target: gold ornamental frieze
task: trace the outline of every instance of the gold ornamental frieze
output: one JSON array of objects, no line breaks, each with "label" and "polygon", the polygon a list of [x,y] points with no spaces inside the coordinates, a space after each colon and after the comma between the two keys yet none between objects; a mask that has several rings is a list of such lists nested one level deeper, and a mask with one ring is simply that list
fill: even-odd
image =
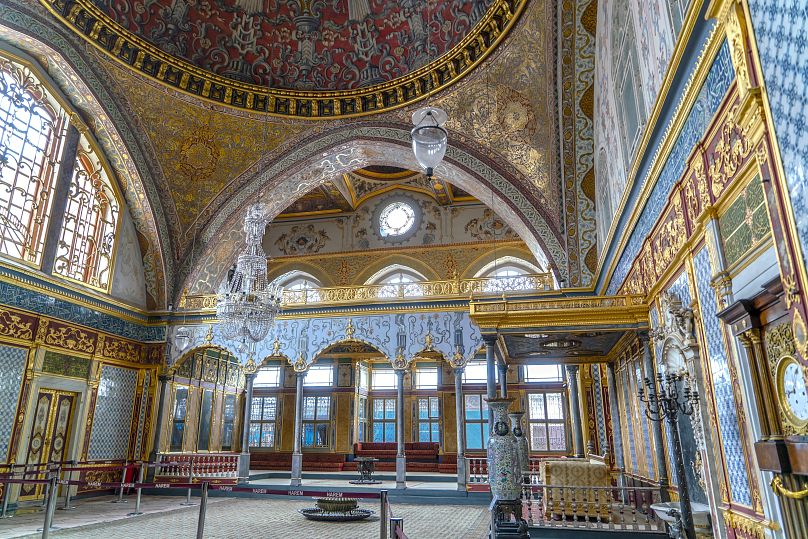
[{"label": "gold ornamental frieze", "polygon": [[37,318],[32,316],[26,315],[22,313],[17,313],[7,310],[0,310],[0,336],[23,340],[33,340],[35,328],[37,327]]},{"label": "gold ornamental frieze", "polygon": [[97,334],[86,331],[76,327],[67,326],[57,322],[51,321],[43,340],[44,344],[61,348],[72,351],[90,354],[94,354],[96,346]]},{"label": "gold ornamental frieze", "polygon": [[648,306],[642,295],[622,295],[620,296],[594,296],[558,298],[542,300],[516,300],[474,301],[470,303],[471,318],[480,328],[516,328],[539,327],[547,328],[575,326],[623,325],[635,327],[648,327]]},{"label": "gold ornamental frieze", "polygon": [[154,80],[184,93],[232,107],[283,117],[310,119],[330,119],[362,116],[394,109],[419,101],[453,84],[472,71],[506,38],[524,10],[528,0],[494,0],[485,14],[453,48],[421,68],[389,81],[358,89],[310,91],[273,88],[242,82],[212,73],[166,52],[117,23],[91,0],[40,0],[62,23],[114,60]]}]

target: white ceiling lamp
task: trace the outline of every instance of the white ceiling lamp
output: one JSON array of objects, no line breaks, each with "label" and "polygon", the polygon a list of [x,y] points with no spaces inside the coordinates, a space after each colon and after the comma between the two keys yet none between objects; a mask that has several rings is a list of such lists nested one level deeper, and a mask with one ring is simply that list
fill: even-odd
[{"label": "white ceiling lamp", "polygon": [[412,116],[414,127],[411,132],[413,152],[420,166],[425,170],[427,177],[431,179],[435,168],[441,163],[447,150],[448,134],[443,125],[448,119],[447,113],[439,108],[428,106],[414,112]]},{"label": "white ceiling lamp", "polygon": [[[431,180],[435,169],[441,163],[447,150],[448,134],[443,125],[448,120],[448,115],[444,110],[430,105],[427,105],[411,114],[414,127],[411,132],[413,152],[419,164],[426,173],[428,179]],[[425,49],[428,57],[428,64],[431,63],[431,17],[430,4],[426,3],[427,16]],[[432,87],[429,93],[434,92],[436,88]]]}]

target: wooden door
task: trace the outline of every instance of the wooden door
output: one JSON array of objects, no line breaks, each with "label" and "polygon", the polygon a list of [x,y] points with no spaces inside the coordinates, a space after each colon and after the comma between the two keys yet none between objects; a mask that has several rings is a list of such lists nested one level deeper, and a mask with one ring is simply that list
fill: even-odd
[{"label": "wooden door", "polygon": [[[43,388],[38,391],[33,423],[29,440],[26,464],[30,465],[63,462],[69,453],[69,443],[75,406],[78,400],[76,393]],[[44,489],[44,485],[28,485],[24,484],[21,488],[20,497],[22,501],[41,498]],[[44,473],[36,475],[29,475],[28,477],[45,478]],[[32,468],[30,469],[44,472],[44,468]]]}]

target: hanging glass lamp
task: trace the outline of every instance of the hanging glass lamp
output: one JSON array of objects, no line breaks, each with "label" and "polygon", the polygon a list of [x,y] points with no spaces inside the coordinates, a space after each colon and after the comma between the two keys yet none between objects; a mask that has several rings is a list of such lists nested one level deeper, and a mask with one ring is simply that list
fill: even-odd
[{"label": "hanging glass lamp", "polygon": [[448,135],[446,129],[442,127],[448,118],[446,112],[441,109],[433,107],[425,107],[414,112],[412,116],[414,127],[411,132],[413,152],[418,163],[425,171],[428,178],[432,177],[434,170],[440,163],[444,157],[447,149]]}]

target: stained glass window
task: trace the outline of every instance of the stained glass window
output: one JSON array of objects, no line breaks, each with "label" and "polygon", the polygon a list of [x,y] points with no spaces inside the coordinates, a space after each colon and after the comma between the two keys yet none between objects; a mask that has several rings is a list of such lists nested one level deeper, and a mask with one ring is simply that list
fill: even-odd
[{"label": "stained glass window", "polygon": [[567,448],[567,439],[564,403],[564,394],[559,392],[548,392],[544,393],[533,393],[528,395],[529,440],[532,451],[555,452],[564,452]]},{"label": "stained glass window", "polygon": [[475,450],[487,449],[488,433],[488,415],[489,417],[488,405],[482,395],[476,394],[468,394],[464,396],[465,416],[466,444],[466,449]]},{"label": "stained glass window", "polygon": [[119,215],[119,206],[109,178],[99,157],[94,151],[86,138],[82,134],[80,141],[68,196],[65,214],[54,265],[54,272],[65,277],[104,289],[108,288],[110,281],[116,229]]},{"label": "stained glass window", "polygon": [[254,388],[267,388],[280,387],[281,365],[267,365],[262,367],[257,371],[254,383]]},{"label": "stained glass window", "polygon": [[226,394],[224,400],[222,418],[222,436],[221,449],[224,451],[228,451],[232,450],[236,405],[235,398],[236,398],[234,394]]},{"label": "stained glass window", "polygon": [[310,367],[304,379],[304,386],[310,387],[313,386],[331,386],[333,383],[333,367],[329,363],[324,365],[314,365]]},{"label": "stained glass window", "polygon": [[302,442],[304,447],[329,447],[330,420],[330,408],[331,400],[330,396],[308,396],[304,397]]},{"label": "stained glass window", "polygon": [[372,401],[373,408],[372,423],[373,442],[396,442],[396,400],[391,398],[379,398]]},{"label": "stained glass window", "polygon": [[410,231],[415,222],[415,213],[413,207],[403,201],[398,201],[390,204],[381,210],[379,217],[380,234],[383,238],[390,237],[400,236]]},{"label": "stained glass window", "polygon": [[273,396],[267,396],[265,397],[253,397],[250,414],[251,414],[249,445],[252,447],[259,447],[270,448],[275,446],[275,440],[277,409],[277,397]]},{"label": "stained glass window", "polygon": [[418,399],[418,442],[440,442],[440,409],[438,397],[426,397]]},{"label": "stained glass window", "polygon": [[0,56],[0,253],[32,263],[40,265],[63,144],[67,128],[66,114],[28,68]]}]

